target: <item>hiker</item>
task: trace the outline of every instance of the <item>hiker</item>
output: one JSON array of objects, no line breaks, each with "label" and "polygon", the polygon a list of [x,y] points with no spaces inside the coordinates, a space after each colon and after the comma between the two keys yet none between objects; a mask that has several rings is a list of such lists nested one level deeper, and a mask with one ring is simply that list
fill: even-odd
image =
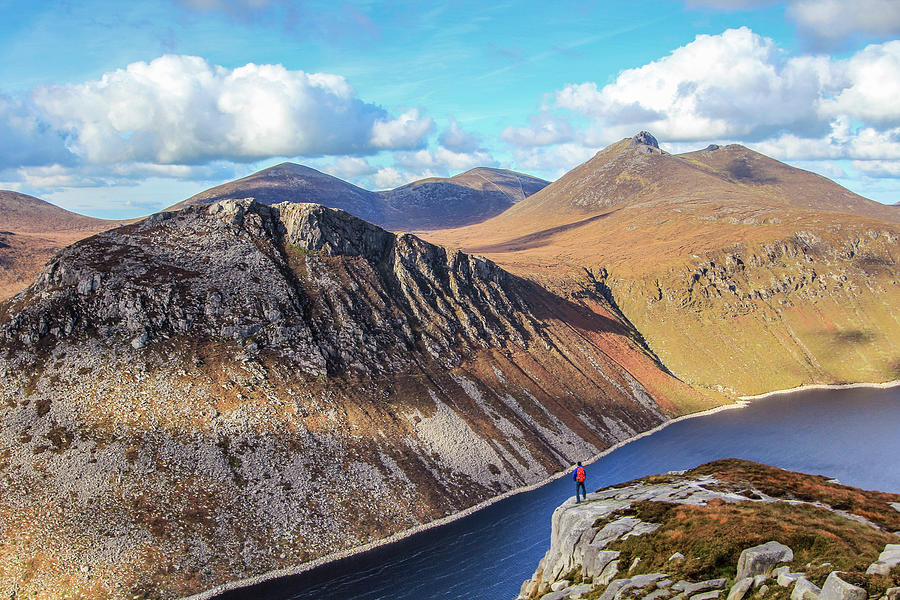
[{"label": "hiker", "polygon": [[587,496],[585,484],[585,471],[580,461],[579,460],[573,474],[573,478],[576,483],[576,502],[580,504],[580,494],[584,495],[585,501]]}]

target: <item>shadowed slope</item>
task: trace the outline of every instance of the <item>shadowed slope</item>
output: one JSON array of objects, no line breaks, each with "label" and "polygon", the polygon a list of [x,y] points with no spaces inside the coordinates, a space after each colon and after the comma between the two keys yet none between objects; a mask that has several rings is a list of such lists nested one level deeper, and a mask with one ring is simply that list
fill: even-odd
[{"label": "shadowed slope", "polygon": [[291,163],[283,163],[238,180],[209,189],[173,206],[170,210],[177,210],[187,206],[224,200],[251,197],[264,204],[286,202],[312,202],[344,210],[358,217],[392,230],[407,231],[452,227],[476,223],[496,215],[547,185],[547,181],[503,169],[477,168],[450,178],[429,178],[392,190],[371,192],[311,168]]}]

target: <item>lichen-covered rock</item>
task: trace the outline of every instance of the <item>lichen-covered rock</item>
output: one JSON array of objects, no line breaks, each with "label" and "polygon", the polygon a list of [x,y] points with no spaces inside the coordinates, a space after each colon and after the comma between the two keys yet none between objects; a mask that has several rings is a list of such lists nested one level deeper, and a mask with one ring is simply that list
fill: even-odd
[{"label": "lichen-covered rock", "polygon": [[746,549],[742,552],[738,563],[736,579],[771,573],[778,563],[793,561],[793,553],[791,549],[783,544],[773,540],[761,545]]},{"label": "lichen-covered rock", "polygon": [[865,589],[859,587],[849,583],[841,579],[838,572],[831,572],[827,578],[818,596],[818,600],[867,600],[868,595]]},{"label": "lichen-covered rock", "polygon": [[818,600],[821,589],[804,577],[802,577],[796,581],[791,592],[791,600]]}]

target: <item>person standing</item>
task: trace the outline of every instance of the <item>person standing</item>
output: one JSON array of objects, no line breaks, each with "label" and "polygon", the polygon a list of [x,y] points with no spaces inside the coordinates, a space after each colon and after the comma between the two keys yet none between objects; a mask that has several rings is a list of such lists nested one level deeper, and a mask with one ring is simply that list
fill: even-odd
[{"label": "person standing", "polygon": [[587,496],[585,482],[586,474],[581,462],[579,460],[573,474],[573,478],[576,483],[576,502],[580,504],[580,496],[583,494],[585,501]]}]

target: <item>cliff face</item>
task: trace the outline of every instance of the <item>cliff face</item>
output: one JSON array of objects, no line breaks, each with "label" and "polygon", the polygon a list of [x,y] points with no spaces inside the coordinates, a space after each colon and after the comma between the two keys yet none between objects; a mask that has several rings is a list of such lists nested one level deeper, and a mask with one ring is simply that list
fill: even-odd
[{"label": "cliff face", "polygon": [[570,499],[553,512],[549,549],[531,578],[523,583],[520,599],[564,600],[569,598],[657,600],[676,599],[713,600],[726,595],[731,600],[747,597],[810,600],[839,598],[893,598],[900,590],[900,556],[896,542],[900,533],[900,495],[855,489],[821,476],[804,475],[734,458],[710,463],[689,471],[652,476],[591,493],[581,504]]},{"label": "cliff face", "polygon": [[664,372],[628,326],[595,294],[570,302],[503,271],[490,261],[434,246],[410,235],[395,235],[336,210],[309,204],[266,205],[241,199],[167,213],[84,240],[59,252],[29,289],[0,306],[0,423],[0,520],[7,550],[0,557],[0,594],[44,592],[48,598],[76,592],[99,597],[180,596],[366,543],[460,510],[508,490],[537,481],[613,443],[661,423],[671,415],[709,406],[710,402]]}]

